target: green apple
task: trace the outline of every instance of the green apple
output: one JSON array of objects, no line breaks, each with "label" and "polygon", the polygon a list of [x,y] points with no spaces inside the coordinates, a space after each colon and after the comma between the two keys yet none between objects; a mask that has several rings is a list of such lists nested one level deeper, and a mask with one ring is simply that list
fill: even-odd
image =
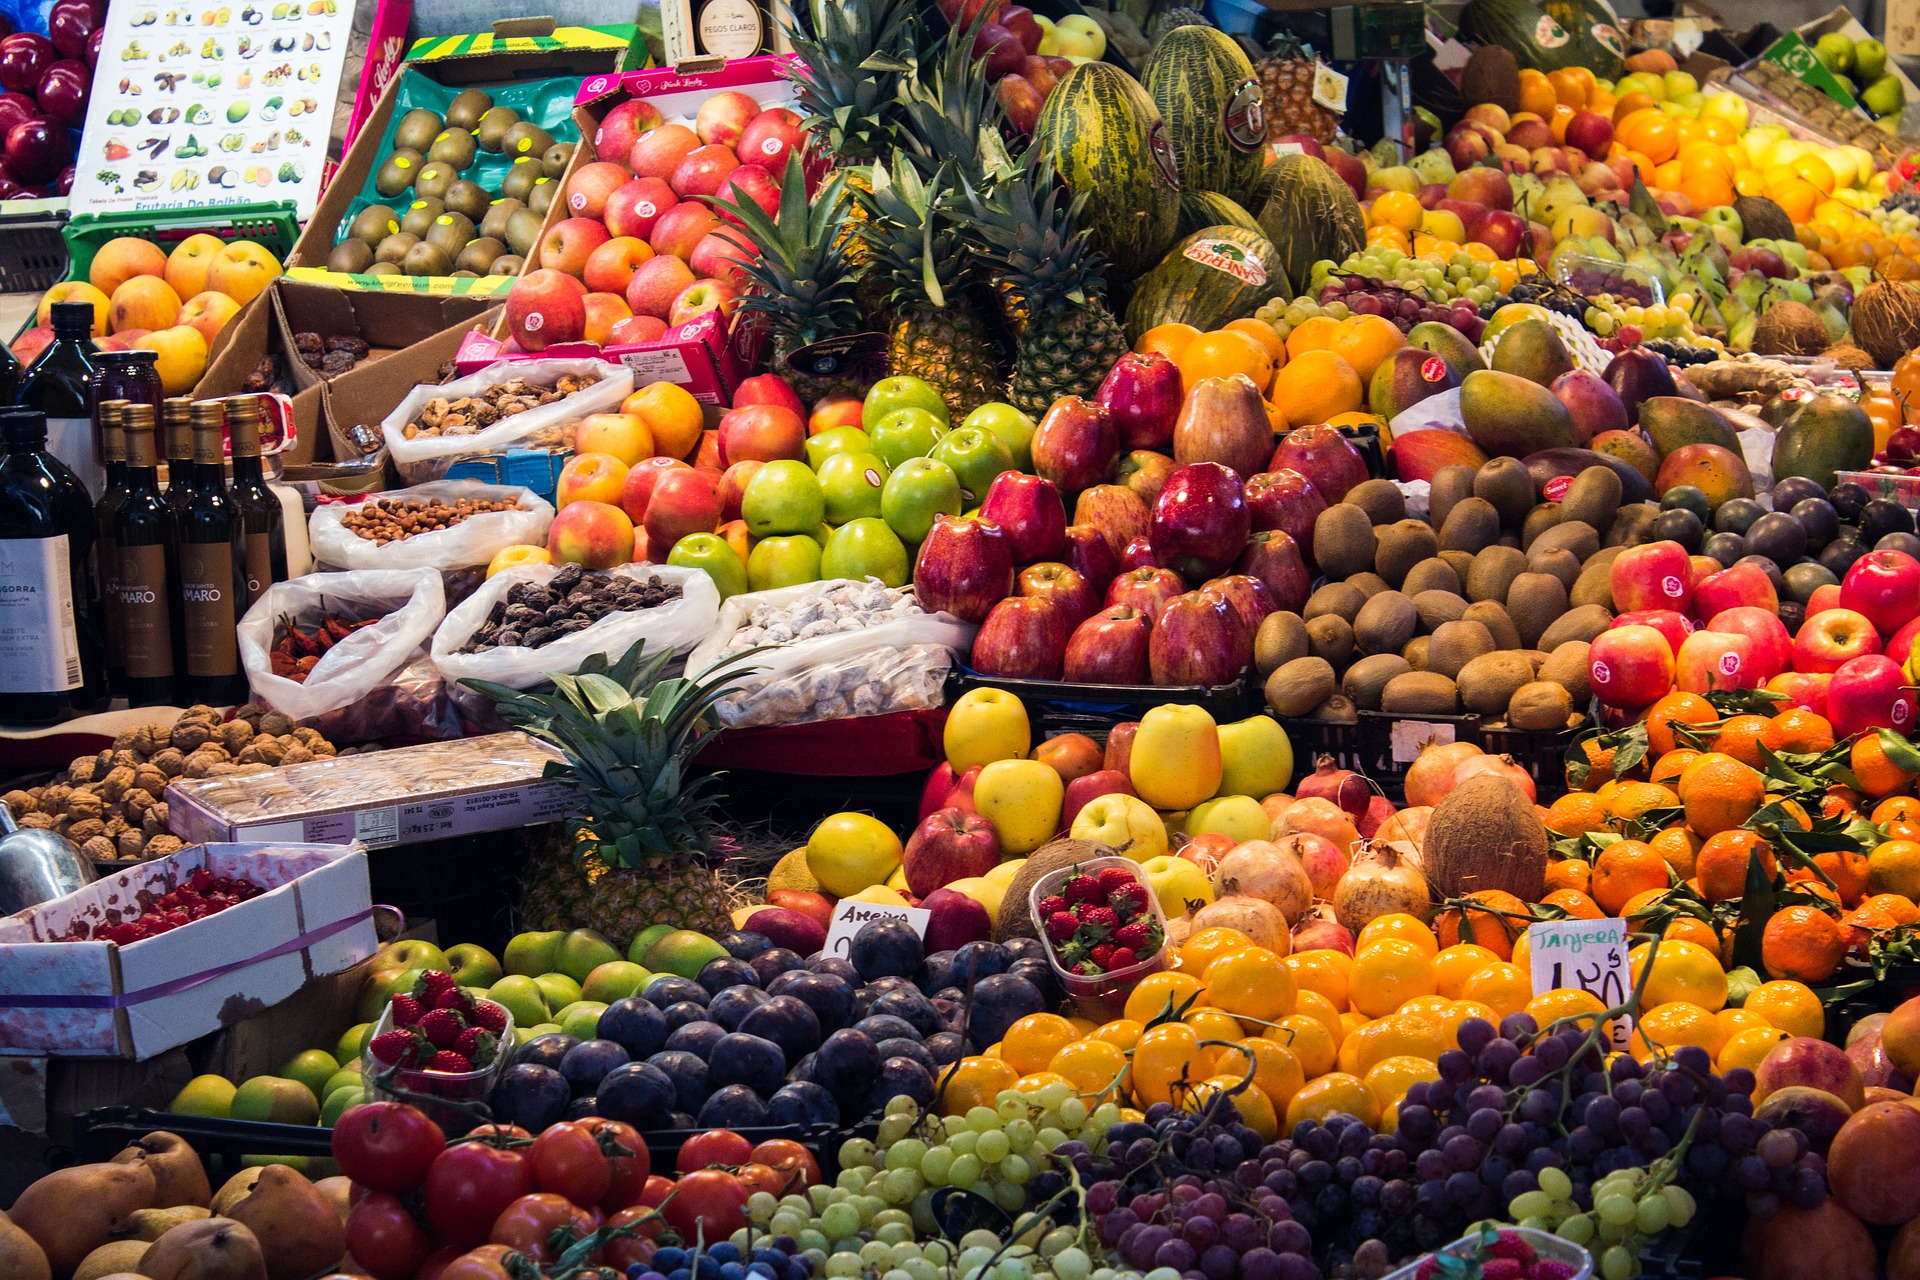
[{"label": "green apple", "polygon": [[349,1065],[344,1066],[327,1079],[319,1092],[323,1102],[343,1087],[360,1087],[364,1082],[360,1061],[356,1060]]},{"label": "green apple", "polygon": [[1885,72],[1888,55],[1887,47],[1879,40],[1870,38],[1856,42],[1853,46],[1854,68],[1856,76],[1863,82],[1871,83],[1878,80]]},{"label": "green apple", "polygon": [[940,427],[945,428],[950,422],[949,410],[939,390],[924,380],[909,376],[892,376],[873,383],[863,402],[862,425],[870,433],[877,424],[892,412],[909,407],[922,409],[936,418]]},{"label": "green apple", "polygon": [[865,517],[878,517],[881,511],[881,491],[888,474],[888,466],[877,456],[868,452],[844,452],[830,455],[821,462],[817,474],[825,499],[826,523],[837,526]]},{"label": "green apple", "polygon": [[504,973],[534,976],[552,971],[556,968],[555,957],[564,934],[562,930],[523,933],[516,935],[508,941],[503,953]]},{"label": "green apple", "polygon": [[764,464],[750,479],[742,495],[741,512],[750,533],[759,538],[804,533],[823,520],[825,512],[825,496],[818,478],[804,463],[792,460],[777,460]]},{"label": "green apple", "polygon": [[828,458],[839,453],[870,453],[872,449],[871,442],[865,430],[856,427],[845,426],[828,429],[808,438],[804,445],[807,464],[817,471]]},{"label": "green apple", "polygon": [[581,999],[581,988],[576,981],[564,973],[558,971],[537,976],[534,980],[549,1010],[559,1010]]},{"label": "green apple", "polygon": [[973,410],[962,422],[962,427],[980,427],[992,432],[1008,445],[1014,470],[1031,471],[1031,440],[1038,427],[1032,418],[1014,406],[1003,402],[988,402]]},{"label": "green apple", "polygon": [[725,539],[714,533],[692,533],[679,538],[666,558],[669,565],[705,571],[713,581],[722,600],[748,591],[748,580],[746,567],[735,550]]},{"label": "green apple", "polygon": [[358,1020],[376,1023],[394,994],[410,991],[425,969],[407,968],[374,973],[363,982],[355,1012]]},{"label": "green apple", "polygon": [[927,456],[950,466],[959,480],[965,506],[979,506],[995,476],[1014,469],[1011,448],[999,436],[983,427],[964,425],[943,436]]},{"label": "green apple", "polygon": [[764,538],[755,545],[749,555],[747,567],[750,590],[758,591],[816,581],[820,579],[822,544],[804,533]]},{"label": "green apple", "polygon": [[448,949],[445,954],[457,984],[464,987],[487,987],[500,979],[504,971],[500,961],[490,952],[476,944],[464,943]]},{"label": "green apple", "polygon": [[910,458],[927,456],[947,429],[944,419],[918,407],[906,407],[894,411],[868,429],[875,451],[890,468],[898,467]]},{"label": "green apple", "polygon": [[298,1054],[283,1065],[278,1074],[283,1077],[299,1081],[315,1094],[317,1100],[324,1096],[324,1085],[329,1078],[340,1070],[340,1063],[324,1050],[310,1049]]},{"label": "green apple", "polygon": [[822,555],[821,574],[826,579],[844,578],[858,580],[874,576],[890,587],[904,586],[910,577],[910,561],[906,548],[897,534],[879,517],[863,517],[850,522],[835,531]]},{"label": "green apple", "polygon": [[582,1041],[597,1038],[598,1021],[608,1006],[604,1002],[582,999],[560,1010],[555,1016],[562,1032]]},{"label": "green apple", "polygon": [[170,1113],[207,1118],[230,1119],[231,1108],[237,1089],[232,1082],[217,1074],[206,1074],[191,1078],[165,1108]]},{"label": "green apple", "polygon": [[823,520],[814,527],[809,536],[824,550],[829,540],[834,532],[835,526]]},{"label": "green apple", "polygon": [[647,952],[654,942],[674,931],[674,926],[665,924],[655,924],[647,927],[635,935],[628,948],[627,959],[644,966]]},{"label": "green apple", "polygon": [[1885,117],[1896,114],[1902,110],[1905,104],[1905,87],[1898,78],[1889,74],[1883,74],[1865,87],[1860,94],[1860,101],[1878,116]]},{"label": "green apple", "polygon": [[1842,32],[1830,32],[1819,37],[1814,44],[1814,54],[1831,71],[1844,74],[1853,70],[1855,63],[1854,41]]},{"label": "green apple", "polygon": [[725,957],[729,954],[717,941],[696,931],[674,930],[658,939],[649,949],[647,967],[657,973],[672,973],[693,980],[709,961]]},{"label": "green apple", "polygon": [[336,1090],[325,1098],[318,1120],[320,1127],[333,1128],[344,1112],[351,1107],[370,1101],[364,1086],[356,1085]]},{"label": "green apple", "polygon": [[516,1026],[528,1026],[548,1020],[550,1013],[546,993],[537,978],[524,975],[510,975],[497,982],[489,989],[488,998],[506,1008],[512,1017]]},{"label": "green apple", "polygon": [[577,982],[584,982],[589,974],[600,965],[620,959],[620,953],[604,935],[592,930],[578,929],[566,934],[556,955],[556,968]]},{"label": "green apple", "polygon": [[334,1057],[341,1063],[357,1062],[364,1052],[366,1043],[369,1038],[376,1023],[370,1021],[355,1024],[340,1036],[334,1050]]},{"label": "green apple", "polygon": [[959,515],[965,506],[960,482],[951,466],[933,457],[910,458],[889,475],[881,494],[881,515],[888,525],[905,542],[916,545],[924,540],[938,514]]},{"label": "green apple", "polygon": [[639,964],[624,960],[616,960],[602,964],[593,970],[582,985],[583,998],[608,1003],[634,995],[654,976]]}]

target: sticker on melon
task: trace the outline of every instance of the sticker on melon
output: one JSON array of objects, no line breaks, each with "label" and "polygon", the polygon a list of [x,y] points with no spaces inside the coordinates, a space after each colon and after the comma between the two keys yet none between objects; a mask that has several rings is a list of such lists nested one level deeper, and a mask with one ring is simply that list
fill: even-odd
[{"label": "sticker on melon", "polygon": [[1163,121],[1155,120],[1149,129],[1148,142],[1150,152],[1161,177],[1177,192],[1180,188],[1177,165]]},{"label": "sticker on melon", "polygon": [[1250,78],[1243,81],[1231,95],[1224,110],[1223,127],[1233,145],[1243,152],[1251,153],[1260,147],[1266,136],[1266,121],[1262,88],[1256,80]]},{"label": "sticker on melon", "polygon": [[1557,48],[1568,43],[1570,37],[1563,27],[1550,15],[1543,14],[1537,22],[1535,35],[1536,43],[1545,48]]},{"label": "sticker on melon", "polygon": [[1624,38],[1617,28],[1605,22],[1597,22],[1592,25],[1591,32],[1596,41],[1613,53],[1617,57],[1625,58],[1626,54],[1626,44]]},{"label": "sticker on melon", "polygon": [[1230,275],[1249,285],[1260,286],[1267,282],[1268,276],[1263,264],[1251,257],[1243,247],[1231,241],[1222,239],[1197,240],[1183,251],[1183,256],[1200,264]]}]

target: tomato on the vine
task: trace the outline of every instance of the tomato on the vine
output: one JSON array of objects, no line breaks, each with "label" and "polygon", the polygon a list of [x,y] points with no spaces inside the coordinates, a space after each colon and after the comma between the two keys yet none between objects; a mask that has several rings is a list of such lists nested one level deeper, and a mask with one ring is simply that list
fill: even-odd
[{"label": "tomato on the vine", "polygon": [[432,1164],[446,1146],[445,1134],[436,1123],[415,1107],[399,1103],[375,1102],[349,1107],[337,1120],[331,1134],[331,1150],[343,1173],[355,1182],[374,1191],[402,1194],[419,1188]]},{"label": "tomato on the vine", "polygon": [[730,1130],[720,1129],[702,1133],[684,1142],[676,1158],[675,1171],[682,1174],[705,1170],[715,1166],[733,1167],[747,1162],[751,1158],[752,1145],[746,1138]]},{"label": "tomato on the vine", "polygon": [[529,1153],[535,1184],[542,1191],[558,1193],[578,1206],[595,1206],[606,1195],[611,1185],[613,1173],[594,1133],[583,1122],[562,1122],[550,1126],[535,1139]]},{"label": "tomato on the vine", "polygon": [[[564,1249],[594,1231],[600,1224],[600,1214],[575,1204],[562,1195],[548,1192],[537,1192],[517,1198],[503,1210],[492,1226],[489,1243],[504,1245],[529,1255],[543,1263],[555,1261]],[[572,1238],[564,1248],[556,1249],[550,1243],[553,1232],[563,1227],[571,1229]]]},{"label": "tomato on the vine", "polygon": [[740,1166],[736,1172],[736,1176],[749,1194],[764,1191],[777,1198],[796,1190],[800,1183],[799,1176],[790,1170],[777,1169],[764,1163],[749,1162]]},{"label": "tomato on the vine", "polygon": [[822,1172],[818,1160],[810,1150],[801,1143],[788,1139],[769,1139],[752,1148],[749,1159],[777,1168],[798,1170],[801,1175],[799,1187],[816,1185],[822,1182]]},{"label": "tomato on the vine", "polygon": [[650,1222],[643,1221],[656,1213],[655,1207],[645,1205],[636,1205],[611,1215],[605,1224],[611,1227],[634,1227],[636,1234],[618,1238],[609,1242],[602,1251],[605,1264],[624,1270],[635,1263],[645,1264],[650,1262],[655,1251],[662,1224],[656,1219]]},{"label": "tomato on the vine", "polygon": [[505,1264],[505,1259],[514,1251],[502,1245],[486,1244],[458,1254],[435,1276],[428,1276],[424,1270],[420,1280],[513,1280]]},{"label": "tomato on the vine", "polygon": [[374,1190],[350,1209],[345,1226],[347,1246],[354,1259],[377,1280],[411,1280],[433,1251],[433,1240],[413,1217],[399,1198],[388,1192]]},{"label": "tomato on the vine", "polygon": [[602,1211],[610,1214],[637,1204],[650,1172],[650,1154],[644,1139],[636,1128],[623,1122],[595,1118],[578,1122],[604,1144],[610,1142],[624,1149],[627,1154],[610,1154],[606,1156],[611,1179],[608,1189],[598,1202]]},{"label": "tomato on the vine", "polygon": [[721,1170],[700,1170],[680,1176],[673,1193],[660,1210],[670,1226],[686,1241],[693,1241],[703,1224],[704,1238],[723,1241],[746,1226],[745,1208],[748,1193],[738,1176]]},{"label": "tomato on the vine", "polygon": [[534,1191],[531,1168],[521,1151],[491,1147],[483,1143],[458,1143],[445,1149],[428,1170],[425,1182],[426,1219],[442,1239],[452,1244],[470,1246],[486,1242],[495,1220],[511,1202]]}]

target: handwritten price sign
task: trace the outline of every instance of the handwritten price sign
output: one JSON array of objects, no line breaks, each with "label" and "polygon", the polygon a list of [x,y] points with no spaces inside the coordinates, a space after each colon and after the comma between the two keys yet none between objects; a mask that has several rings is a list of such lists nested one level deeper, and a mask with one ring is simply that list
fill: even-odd
[{"label": "handwritten price sign", "polygon": [[[1593,994],[1605,1008],[1621,1005],[1633,986],[1633,976],[1629,971],[1626,921],[1620,919],[1580,920],[1541,922],[1527,929],[1533,994],[1538,995],[1560,988],[1577,988]],[[1626,1049],[1632,1033],[1631,1019],[1623,1016],[1610,1021],[1609,1028],[1614,1048]]]}]

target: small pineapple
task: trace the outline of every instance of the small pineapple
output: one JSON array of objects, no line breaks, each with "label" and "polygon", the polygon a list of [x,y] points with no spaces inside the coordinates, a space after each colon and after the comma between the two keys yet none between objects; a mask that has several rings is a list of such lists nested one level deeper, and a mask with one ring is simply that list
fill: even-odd
[{"label": "small pineapple", "polygon": [[610,668],[603,657],[590,658],[577,675],[550,675],[559,692],[541,696],[474,679],[463,682],[493,699],[503,720],[560,748],[567,760],[549,763],[545,775],[572,783],[582,806],[566,823],[571,845],[536,858],[528,868],[520,916],[526,928],[596,929],[622,947],[649,924],[667,924],[714,934],[731,929],[727,894],[714,858],[711,778],[686,781],[686,769],[703,742],[707,711],[731,690],[725,682],[751,650],[716,665],[695,678],[660,678],[673,652],[667,649],[643,661],[644,644],[638,644]]},{"label": "small pineapple", "polygon": [[1255,62],[1255,71],[1260,83],[1265,104],[1268,141],[1275,141],[1288,134],[1308,135],[1323,143],[1331,141],[1337,133],[1340,117],[1313,100],[1317,59],[1297,38],[1285,33],[1274,36],[1269,43],[1269,53]]},{"label": "small pineapple", "polygon": [[1194,7],[1177,5],[1162,10],[1152,16],[1145,33],[1155,43],[1168,32],[1179,27],[1192,25],[1211,26],[1204,13]]},{"label": "small pineapple", "polygon": [[790,23],[788,33],[796,58],[785,72],[795,87],[795,108],[823,153],[842,163],[866,163],[892,153],[900,143],[900,79],[914,69],[911,54],[915,8],[913,0],[811,0],[809,30]]}]

